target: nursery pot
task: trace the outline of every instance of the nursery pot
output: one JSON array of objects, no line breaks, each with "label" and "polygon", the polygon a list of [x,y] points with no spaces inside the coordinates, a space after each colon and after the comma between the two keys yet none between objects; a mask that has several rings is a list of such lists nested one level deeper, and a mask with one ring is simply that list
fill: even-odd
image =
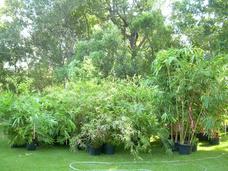
[{"label": "nursery pot", "polygon": [[177,142],[175,142],[172,147],[172,151],[179,151],[179,143]]},{"label": "nursery pot", "polygon": [[186,155],[191,154],[192,150],[192,145],[188,144],[179,144],[179,154]]},{"label": "nursery pot", "polygon": [[26,150],[32,151],[36,150],[37,146],[38,145],[34,142],[30,143],[28,143],[26,147],[28,149]]},{"label": "nursery pot", "polygon": [[109,144],[104,144],[103,147],[103,151],[106,155],[107,154],[111,155],[115,153],[115,147],[113,145]]},{"label": "nursery pot", "polygon": [[94,147],[90,145],[88,145],[87,149],[89,154],[92,155],[100,155],[102,151],[102,147]]},{"label": "nursery pot", "polygon": [[219,145],[220,141],[219,137],[215,137],[217,138],[211,138],[209,139],[209,143],[212,145]]},{"label": "nursery pot", "polygon": [[26,144],[13,144],[12,143],[11,148],[22,148],[26,147]]},{"label": "nursery pot", "polygon": [[200,141],[208,141],[209,140],[208,135],[207,135],[203,133],[197,133],[196,136],[199,140]]}]

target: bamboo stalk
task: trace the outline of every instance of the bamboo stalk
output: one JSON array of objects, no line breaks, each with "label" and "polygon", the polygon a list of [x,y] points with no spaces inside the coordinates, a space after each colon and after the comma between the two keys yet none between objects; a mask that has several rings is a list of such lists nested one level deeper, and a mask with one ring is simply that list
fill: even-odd
[{"label": "bamboo stalk", "polygon": [[33,138],[35,141],[35,131],[36,127],[35,129],[35,123],[33,126]]},{"label": "bamboo stalk", "polygon": [[171,139],[173,142],[173,124],[171,122],[170,126],[171,128],[170,132],[171,130],[170,135],[171,133]]},{"label": "bamboo stalk", "polygon": [[182,110],[181,123],[180,136],[180,143],[183,144],[184,144],[184,104],[183,99],[181,103],[182,105]]},{"label": "bamboo stalk", "polygon": [[193,139],[198,123],[201,116],[202,112],[203,109],[201,107],[201,110],[197,118],[197,120],[195,124],[194,129],[193,129],[190,141],[191,144]]},{"label": "bamboo stalk", "polygon": [[183,140],[184,142],[188,131],[189,126],[188,121],[186,127],[186,128],[184,132]]}]

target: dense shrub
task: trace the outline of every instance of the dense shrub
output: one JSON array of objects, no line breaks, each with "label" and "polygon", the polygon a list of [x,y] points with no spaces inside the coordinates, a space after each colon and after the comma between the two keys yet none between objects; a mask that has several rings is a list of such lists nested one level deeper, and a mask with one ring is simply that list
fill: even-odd
[{"label": "dense shrub", "polygon": [[[6,109],[2,108],[3,113],[2,115],[4,119],[3,122],[4,129],[8,136],[10,141],[10,144],[15,144],[19,145],[31,142],[36,139],[39,139],[39,141],[47,143],[51,143],[52,141],[50,138],[51,131],[53,130],[53,126],[55,123],[54,118],[52,118],[48,115],[45,114],[40,111],[40,106],[39,97],[35,95],[24,94],[17,96],[13,96],[14,100],[10,100],[11,103],[6,106],[4,106],[5,108]],[[8,96],[8,98],[4,98],[5,102],[7,102],[7,100],[11,99],[11,96]]]},{"label": "dense shrub", "polygon": [[11,106],[15,99],[13,98],[15,97],[13,93],[11,92],[0,92],[0,121],[2,121],[6,120],[10,118],[10,110]]},{"label": "dense shrub", "polygon": [[206,128],[206,134],[215,131],[221,123],[223,115],[226,112],[228,95],[227,90],[227,85],[224,74],[226,61],[224,57],[216,57],[212,59],[207,59],[203,50],[195,48],[191,49],[185,48],[183,49],[172,49],[159,52],[156,59],[153,64],[153,73],[156,75],[153,78],[154,84],[158,85],[158,87],[163,93],[163,95],[158,102],[161,117],[170,127],[171,138],[175,136],[176,142],[179,135],[180,139],[180,143],[182,144],[186,141],[191,144],[197,129],[201,126],[201,128]]},{"label": "dense shrub", "polygon": [[57,123],[54,127],[53,132],[53,141],[56,143],[63,144],[67,144],[72,134],[76,131],[75,121],[75,113],[77,109],[76,100],[77,99],[75,94],[73,91],[69,91],[59,88],[54,88],[47,90],[42,97],[41,101],[42,107],[41,106],[41,111],[48,114],[48,115],[53,117]]},{"label": "dense shrub", "polygon": [[209,59],[205,60],[203,51],[199,49],[182,49],[180,50],[174,49],[160,52],[152,67],[154,76],[147,79],[142,79],[137,77],[120,80],[114,78],[98,79],[82,79],[75,82],[69,82],[63,87],[59,86],[47,88],[41,93],[32,93],[26,83],[22,86],[17,87],[24,91],[15,91],[18,93],[2,92],[0,98],[0,115],[4,124],[5,132],[8,134],[11,144],[19,144],[28,143],[34,140],[48,144],[56,143],[69,145],[73,150],[77,147],[84,148],[89,145],[97,147],[103,144],[122,145],[135,156],[140,152],[150,152],[152,143],[155,140],[160,139],[164,147],[169,151],[169,133],[173,142],[174,136],[176,141],[179,135],[182,144],[187,139],[191,143],[194,139],[195,132],[203,127],[208,134],[213,134],[222,121],[222,117],[226,115],[227,109],[227,86],[224,74],[224,58]]},{"label": "dense shrub", "polygon": [[103,143],[124,144],[125,148],[136,154],[141,151],[150,152],[151,137],[163,135],[166,137],[164,129],[158,120],[155,111],[154,100],[157,95],[157,90],[148,86],[146,83],[139,79],[125,81],[115,80],[85,81],[80,81],[76,83],[69,83],[66,88],[56,87],[49,88],[39,95],[33,93],[27,94],[14,95],[9,93],[1,98],[8,97],[8,102],[4,100],[6,105],[1,109],[1,113],[4,113],[5,123],[6,129],[12,144],[17,143],[21,144],[32,141],[34,139],[46,143],[56,143],[65,144],[71,141],[71,147],[74,148],[80,141],[80,145]]},{"label": "dense shrub", "polygon": [[[156,94],[156,88],[152,89],[147,86],[146,84],[139,80],[127,81],[123,81],[115,80],[115,82],[105,81],[90,87],[83,86],[80,90],[84,93],[80,95],[79,99],[84,98],[86,105],[89,101],[89,105],[84,106],[83,100],[79,100],[79,105],[84,113],[84,115],[87,115],[87,120],[82,123],[81,127],[82,131],[72,139],[71,145],[74,149],[76,144],[81,143],[84,147],[87,143],[98,144],[112,142],[116,142],[124,144],[125,148],[130,150],[134,154],[136,154],[141,151],[149,152],[151,143],[150,140],[152,136],[156,136],[167,137],[168,136],[164,128],[159,123],[156,115],[153,111],[155,110],[154,101]],[[84,96],[92,89],[93,87],[92,95]],[[83,92],[83,89],[88,91],[87,93]],[[90,99],[85,100],[85,97]],[[77,85],[75,89],[78,89]]]}]

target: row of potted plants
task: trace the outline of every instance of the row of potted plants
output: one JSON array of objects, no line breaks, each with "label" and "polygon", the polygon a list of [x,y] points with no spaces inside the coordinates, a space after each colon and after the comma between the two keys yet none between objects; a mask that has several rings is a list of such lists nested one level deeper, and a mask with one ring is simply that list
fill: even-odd
[{"label": "row of potted plants", "polygon": [[198,141],[209,142],[209,144],[214,145],[218,145],[220,142],[219,133],[217,132],[216,131],[213,135],[212,134],[210,138],[207,134],[201,132],[197,134],[196,137],[200,140]]},{"label": "row of potted plants", "polygon": [[125,148],[135,155],[140,151],[150,151],[150,136],[160,135],[163,130],[164,140],[168,131],[159,124],[157,117],[153,112],[153,97],[155,92],[148,87],[142,82],[141,85],[136,85],[134,81],[114,83],[105,81],[104,83],[85,82],[76,84],[70,84],[67,90],[59,87],[49,89],[41,94],[35,93],[27,93],[17,94],[10,92],[2,93],[0,100],[6,102],[8,98],[12,97],[9,103],[4,106],[0,106],[0,111],[5,132],[8,136],[12,147],[22,146],[27,143],[28,149],[35,149],[38,144],[63,144],[70,145],[73,150],[75,147],[86,148],[92,153],[93,148],[102,147],[109,149],[110,153],[115,150],[110,147],[123,143]]},{"label": "row of potted plants", "polygon": [[[104,144],[114,145],[123,144],[125,148],[135,155],[141,152],[150,152],[151,143],[150,141],[151,137],[158,137],[164,146],[168,148],[169,140],[173,143],[178,143],[179,149],[189,149],[195,145],[195,135],[202,128],[212,139],[219,127],[227,110],[228,99],[227,87],[222,72],[224,60],[221,57],[214,60],[205,60],[205,53],[199,49],[173,49],[159,52],[152,66],[153,75],[146,79],[141,79],[137,77],[124,80],[110,79],[83,81],[79,81],[75,83],[68,83],[66,87],[51,87],[41,93],[34,93],[27,91],[18,93],[6,92],[1,93],[0,100],[0,115],[5,127],[5,132],[9,137],[11,145],[18,145],[36,143],[54,144],[55,143],[70,145],[72,149],[88,147],[88,152],[92,149],[100,148]],[[170,140],[167,137],[170,133]]]}]

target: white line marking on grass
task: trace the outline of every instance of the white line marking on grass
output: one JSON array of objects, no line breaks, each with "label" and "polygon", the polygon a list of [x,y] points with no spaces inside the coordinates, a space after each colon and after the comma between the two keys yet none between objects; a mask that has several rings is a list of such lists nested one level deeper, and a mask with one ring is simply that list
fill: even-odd
[{"label": "white line marking on grass", "polygon": [[[137,164],[145,164],[162,163],[169,163],[177,165],[180,165],[188,163],[188,162],[201,161],[212,159],[215,159],[220,158],[228,154],[223,153],[217,156],[201,158],[197,159],[183,160],[171,160],[173,161],[168,160],[158,161],[160,160],[154,161],[141,161],[123,162],[97,162],[85,161],[81,161],[73,162],[69,164],[69,168],[75,171],[84,171],[82,170],[77,168],[72,165],[77,165],[75,164],[84,165],[82,164],[90,165],[95,165],[99,164],[106,165],[125,166]],[[109,171],[107,170],[114,171],[130,171],[128,170],[135,171],[153,171],[149,169],[110,169],[99,169],[99,170],[100,171]],[[200,164],[199,164],[204,170],[202,171],[207,171],[207,168],[204,166]],[[89,170],[90,171],[98,171],[98,170]],[[183,163],[178,163],[181,162]]]}]

